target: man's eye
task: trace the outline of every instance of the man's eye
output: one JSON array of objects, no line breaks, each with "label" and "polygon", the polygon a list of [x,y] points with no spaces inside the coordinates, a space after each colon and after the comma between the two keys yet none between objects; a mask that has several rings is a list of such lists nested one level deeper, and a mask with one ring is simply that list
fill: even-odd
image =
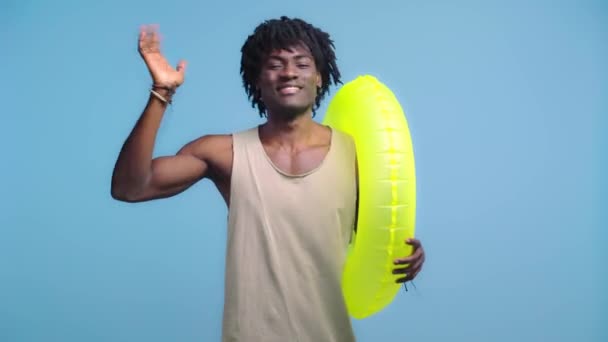
[{"label": "man's eye", "polygon": [[309,64],[298,64],[298,67],[301,68],[308,68],[309,66]]},{"label": "man's eye", "polygon": [[272,64],[267,67],[270,69],[275,70],[281,68],[281,65],[279,64]]}]

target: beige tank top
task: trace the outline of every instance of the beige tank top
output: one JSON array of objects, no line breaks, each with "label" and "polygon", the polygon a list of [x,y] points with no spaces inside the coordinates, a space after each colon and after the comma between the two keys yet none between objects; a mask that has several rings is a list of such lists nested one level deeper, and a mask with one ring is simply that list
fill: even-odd
[{"label": "beige tank top", "polygon": [[258,342],[346,342],[355,341],[351,323],[342,294],[341,279],[347,248],[353,229],[356,205],[355,147],[350,136],[333,129],[329,151],[323,161],[316,169],[301,175],[289,175],[278,169],[267,155],[261,143],[257,127],[233,135],[233,164],[229,210],[222,340],[227,341]]}]

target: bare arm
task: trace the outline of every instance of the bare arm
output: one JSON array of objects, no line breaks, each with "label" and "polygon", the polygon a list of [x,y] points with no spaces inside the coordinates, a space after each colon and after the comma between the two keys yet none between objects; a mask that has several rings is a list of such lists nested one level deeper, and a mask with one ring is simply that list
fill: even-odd
[{"label": "bare arm", "polygon": [[156,131],[151,129],[145,130],[145,122],[146,111],[141,118],[124,144],[116,163],[113,173],[111,191],[112,197],[118,200],[130,202],[137,202],[173,196],[183,191],[207,175],[208,165],[204,158],[205,153],[197,150],[205,149],[205,145],[209,145],[206,137],[192,142],[185,146],[175,156],[163,156],[152,159],[152,152],[154,143],[153,139]]},{"label": "bare arm", "polygon": [[[184,190],[200,179],[204,177],[208,168],[207,163],[196,154],[205,139],[201,139],[185,146],[174,156],[160,157],[152,160],[153,150],[157,133],[167,104],[157,97],[151,94],[145,109],[124,144],[117,159],[113,173],[111,187],[111,193],[113,198],[124,201],[135,202],[174,195]],[[139,40],[139,51],[147,66],[153,80],[153,89],[166,99],[170,100],[173,92],[184,82],[185,62],[181,61],[175,70],[170,66],[160,51],[160,40],[158,32],[154,29],[149,27],[143,27],[140,33]]]}]

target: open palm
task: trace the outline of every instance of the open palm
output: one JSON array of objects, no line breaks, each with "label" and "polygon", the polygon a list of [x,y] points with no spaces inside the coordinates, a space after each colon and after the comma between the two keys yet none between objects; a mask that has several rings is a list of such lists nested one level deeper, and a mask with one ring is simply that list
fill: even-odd
[{"label": "open palm", "polygon": [[146,25],[141,28],[139,36],[139,45],[138,50],[145,62],[156,86],[166,87],[174,89],[180,86],[184,81],[186,62],[182,60],[178,63],[176,69],[171,66],[161,52],[160,36],[157,25]]}]

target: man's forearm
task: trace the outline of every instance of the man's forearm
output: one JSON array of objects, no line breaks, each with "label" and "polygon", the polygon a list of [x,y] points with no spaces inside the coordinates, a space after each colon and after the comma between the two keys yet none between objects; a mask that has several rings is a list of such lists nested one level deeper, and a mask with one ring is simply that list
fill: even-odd
[{"label": "man's forearm", "polygon": [[143,189],[150,178],[153,153],[157,133],[164,113],[168,105],[160,97],[167,101],[171,99],[171,92],[165,89],[159,89],[155,88],[154,90],[158,95],[151,93],[145,108],[137,122],[123,145],[116,162],[113,174],[111,188],[112,196],[116,198],[126,198],[134,195]]}]

